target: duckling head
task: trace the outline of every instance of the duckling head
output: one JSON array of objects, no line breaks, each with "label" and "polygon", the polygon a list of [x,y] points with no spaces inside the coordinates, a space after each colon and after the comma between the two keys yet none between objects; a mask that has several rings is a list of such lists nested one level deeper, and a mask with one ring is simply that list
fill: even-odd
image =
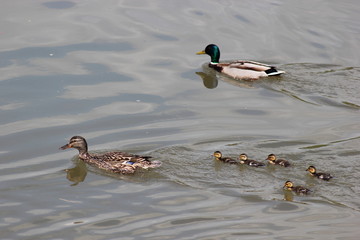
[{"label": "duckling head", "polygon": [[305,170],[307,171],[311,173],[311,174],[315,174],[316,172],[316,168],[314,166],[310,166]]},{"label": "duckling head", "polygon": [[213,154],[213,155],[216,159],[220,159],[222,157],[222,153],[219,151],[215,151]]},{"label": "duckling head", "polygon": [[69,141],[69,143],[64,145],[65,146],[60,147],[60,150],[64,150],[70,148],[74,148],[78,150],[80,154],[86,153],[88,150],[86,139],[80,136],[73,136]]},{"label": "duckling head", "polygon": [[240,154],[239,158],[240,162],[240,163],[244,164],[245,162],[248,158],[247,154],[244,153]]},{"label": "duckling head", "polygon": [[292,189],[294,186],[293,182],[289,181],[286,181],[284,185],[284,189],[285,188],[289,190],[293,190]]},{"label": "duckling head", "polygon": [[243,153],[241,155],[240,153],[239,159],[242,160],[247,160],[248,158],[247,154]]},{"label": "duckling head", "polygon": [[268,160],[270,162],[274,162],[276,159],[276,155],[274,154],[269,154],[266,160]]}]

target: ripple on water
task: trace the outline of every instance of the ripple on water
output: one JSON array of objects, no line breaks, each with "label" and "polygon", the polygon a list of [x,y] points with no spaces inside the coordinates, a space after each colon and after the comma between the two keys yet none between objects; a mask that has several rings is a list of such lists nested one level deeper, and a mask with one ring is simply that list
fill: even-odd
[{"label": "ripple on water", "polygon": [[[61,1],[38,3],[23,0],[21,4],[2,4],[3,15],[2,48],[7,50],[0,52],[0,113],[0,183],[1,236],[5,239],[163,239],[336,239],[359,239],[359,210],[359,111],[360,68],[350,66],[358,64],[358,14],[355,1],[309,1],[305,4],[281,1],[261,2],[251,1],[251,8],[245,8],[237,1],[227,1],[231,6],[215,1]],[[142,171],[130,176],[114,175],[85,165],[75,157],[77,151],[61,152],[57,150],[70,136],[82,133],[92,141],[91,150],[121,149],[152,155],[163,162],[161,168]],[[200,69],[200,63],[208,61],[193,54],[210,39],[221,43],[224,58],[242,56],[281,62],[291,61],[340,62],[345,66],[307,63],[277,64],[287,74],[254,82],[239,81],[220,76],[207,67]],[[274,153],[291,161],[293,168],[230,166],[215,161],[211,155],[216,149],[236,159],[241,152],[263,162],[269,153]],[[308,196],[285,195],[282,189],[285,180],[290,179],[315,191]],[[310,177],[304,170],[310,164],[333,174],[334,178],[329,183]],[[240,31],[253,24],[260,31]],[[277,29],[270,28],[263,22],[268,22]],[[302,10],[294,14],[294,6]],[[209,31],[210,25],[218,34]],[[270,43],[271,49],[262,43]]]}]

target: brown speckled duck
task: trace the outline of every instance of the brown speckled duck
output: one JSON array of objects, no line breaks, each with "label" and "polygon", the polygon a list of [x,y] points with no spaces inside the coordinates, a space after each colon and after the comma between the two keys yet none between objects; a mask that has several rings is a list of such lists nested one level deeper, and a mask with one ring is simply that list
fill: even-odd
[{"label": "brown speckled duck", "polygon": [[241,155],[240,153],[239,160],[240,160],[240,164],[246,164],[250,166],[255,167],[264,166],[264,164],[255,160],[249,159],[248,158],[247,154],[243,153]]},{"label": "brown speckled duck", "polygon": [[238,162],[236,160],[229,157],[223,157],[221,152],[220,151],[216,151],[213,153],[213,157],[214,156],[216,160],[231,164],[238,164]]},{"label": "brown speckled duck", "polygon": [[302,195],[306,195],[311,192],[311,190],[301,186],[294,186],[293,182],[289,181],[286,181],[284,185],[284,188],[291,191],[295,192],[297,194]]},{"label": "brown speckled duck", "polygon": [[236,79],[249,80],[256,80],[262,77],[275,76],[280,75],[284,73],[284,71],[280,71],[276,69],[276,67],[256,62],[250,61],[241,61],[241,60],[226,62],[219,62],[220,56],[220,51],[218,46],[214,44],[210,44],[202,51],[196,53],[199,54],[206,54],[211,57],[211,61],[208,66],[221,73]]},{"label": "brown speckled duck", "polygon": [[85,162],[89,164],[97,167],[104,170],[116,173],[129,174],[134,173],[137,169],[141,168],[145,169],[159,167],[162,163],[159,161],[150,161],[151,156],[143,156],[122,152],[109,152],[101,154],[92,154],[88,153],[88,146],[86,141],[84,137],[78,136],[74,136],[70,139],[69,143],[59,148],[63,150],[70,148],[76,148],[79,152],[79,158]]},{"label": "brown speckled duck", "polygon": [[321,173],[321,172],[319,173],[317,172],[315,167],[313,166],[309,166],[306,171],[307,171],[313,176],[323,180],[328,181],[332,178],[334,178],[328,173]]},{"label": "brown speckled duck", "polygon": [[268,163],[274,165],[279,165],[285,167],[289,167],[290,165],[290,164],[287,160],[281,159],[277,159],[276,155],[274,154],[269,154],[266,160],[268,160]]}]

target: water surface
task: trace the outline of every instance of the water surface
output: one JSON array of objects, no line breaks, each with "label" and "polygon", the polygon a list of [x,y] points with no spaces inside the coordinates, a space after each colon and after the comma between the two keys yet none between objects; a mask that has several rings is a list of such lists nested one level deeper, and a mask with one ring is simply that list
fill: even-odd
[{"label": "water surface", "polygon": [[[255,3],[251,1],[116,1],[107,2],[53,1],[3,3],[1,8],[0,91],[0,160],[1,199],[0,232],[2,239],[301,239],[357,239],[359,220],[359,129],[360,89],[358,4],[354,1],[339,2],[317,1],[308,2],[270,1]],[[57,150],[74,134],[87,138],[91,151],[120,150],[149,155],[164,163],[160,168],[125,176],[107,173],[86,165],[77,158],[75,150]],[[286,71],[285,75],[253,82],[238,81],[218,75],[207,67],[208,56],[196,56],[195,52],[202,50],[209,42],[220,45],[222,59],[248,59],[273,64]],[[228,156],[236,157],[243,152],[264,163],[268,154],[273,153],[289,160],[294,166],[289,169],[274,167],[255,168],[226,165],[214,161],[211,155],[216,149]],[[314,190],[310,196],[295,196],[281,190],[286,179]],[[335,176],[329,183],[308,176],[305,170],[310,164]]]}]

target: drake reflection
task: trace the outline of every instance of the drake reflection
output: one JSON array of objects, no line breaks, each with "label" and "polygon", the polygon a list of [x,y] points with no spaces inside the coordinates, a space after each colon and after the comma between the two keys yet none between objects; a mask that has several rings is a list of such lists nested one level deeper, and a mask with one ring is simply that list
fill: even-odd
[{"label": "drake reflection", "polygon": [[221,75],[223,74],[218,73],[213,69],[209,67],[207,63],[206,63],[202,65],[202,71],[198,72],[194,72],[203,80],[203,85],[207,88],[212,89],[216,88],[218,85],[219,80],[221,80],[231,84],[235,86],[246,88],[253,88],[253,86],[254,82],[250,81],[243,80],[239,80],[229,77]]}]

